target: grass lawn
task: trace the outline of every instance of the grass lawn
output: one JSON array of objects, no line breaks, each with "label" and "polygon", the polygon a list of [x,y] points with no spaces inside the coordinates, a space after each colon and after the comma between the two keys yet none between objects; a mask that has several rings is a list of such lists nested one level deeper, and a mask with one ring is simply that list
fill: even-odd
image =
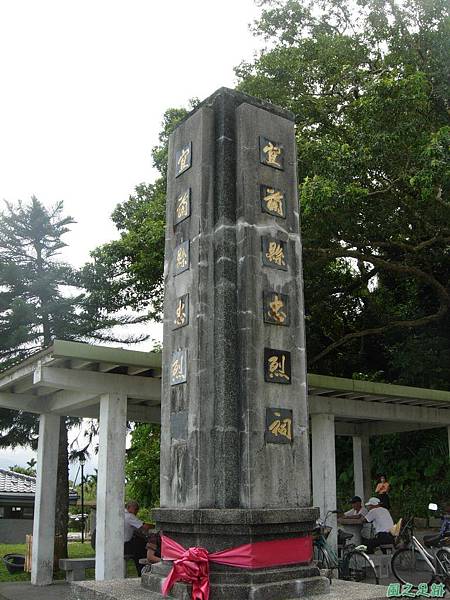
[{"label": "grass lawn", "polygon": [[[89,542],[82,543],[80,542],[71,542],[68,545],[69,558],[74,558],[91,557],[96,555]],[[30,573],[18,573],[10,575],[3,561],[0,561],[0,582],[7,581],[30,581]],[[0,544],[0,557],[11,553],[24,555],[26,550],[25,544]],[[87,578],[94,578],[94,569],[90,569],[86,571]],[[55,579],[63,579],[65,574],[59,570],[55,575]],[[130,563],[131,566],[135,567]]]}]

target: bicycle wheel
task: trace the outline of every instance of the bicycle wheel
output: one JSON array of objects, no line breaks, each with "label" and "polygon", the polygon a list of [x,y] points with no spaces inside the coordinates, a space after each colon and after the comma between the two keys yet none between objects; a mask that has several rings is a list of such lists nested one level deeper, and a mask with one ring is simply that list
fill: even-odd
[{"label": "bicycle wheel", "polygon": [[425,583],[429,584],[433,581],[434,573],[432,569],[418,550],[414,548],[403,548],[395,552],[392,558],[391,565],[394,576],[403,584],[412,584],[416,587],[421,583]]},{"label": "bicycle wheel", "polygon": [[332,573],[332,561],[330,557],[326,548],[321,546],[314,545],[314,559],[317,563],[318,568],[322,571],[324,576],[328,578],[331,583]]},{"label": "bicycle wheel", "polygon": [[342,571],[344,579],[355,582],[363,582],[369,584],[378,584],[379,582],[377,574],[373,563],[369,556],[363,552],[358,550],[353,550],[344,557]]},{"label": "bicycle wheel", "polygon": [[447,589],[450,589],[450,551],[445,548],[442,548],[436,552],[436,565],[438,573],[444,582]]}]

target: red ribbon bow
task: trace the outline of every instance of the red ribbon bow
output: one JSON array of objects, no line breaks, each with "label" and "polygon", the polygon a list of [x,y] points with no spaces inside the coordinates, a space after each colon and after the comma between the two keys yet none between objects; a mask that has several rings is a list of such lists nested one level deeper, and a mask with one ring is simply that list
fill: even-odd
[{"label": "red ribbon bow", "polygon": [[312,559],[312,537],[308,536],[278,540],[251,543],[214,553],[209,553],[206,549],[199,547],[192,547],[187,550],[177,542],[166,536],[161,535],[162,545],[162,559],[167,560],[173,560],[173,566],[162,586],[162,594],[166,596],[177,581],[181,581],[192,584],[192,600],[208,600],[210,588],[209,575],[209,562],[213,562],[241,568],[264,568],[282,565],[309,563]]}]

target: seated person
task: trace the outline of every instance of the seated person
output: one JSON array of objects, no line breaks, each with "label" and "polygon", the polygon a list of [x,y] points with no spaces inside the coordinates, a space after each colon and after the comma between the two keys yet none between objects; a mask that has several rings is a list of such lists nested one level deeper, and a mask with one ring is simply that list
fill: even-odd
[{"label": "seated person", "polygon": [[149,535],[148,540],[146,547],[147,551],[147,564],[153,564],[161,561],[161,537],[159,532]]},{"label": "seated person", "polygon": [[139,510],[139,504],[135,501],[128,501],[125,508],[124,525],[124,551],[125,555],[132,555],[138,575],[140,577],[143,566],[139,563],[139,559],[146,557],[147,534],[152,525],[143,522],[135,516]]},{"label": "seated person", "polygon": [[428,547],[435,547],[449,544],[445,540],[446,538],[450,538],[450,504],[444,505],[444,513],[442,517],[442,522],[440,530],[438,534],[428,534],[423,537],[424,544]]},{"label": "seated person", "polygon": [[350,501],[352,508],[339,516],[349,519],[359,519],[360,516],[365,516],[369,511],[364,507],[362,503],[362,499],[358,496],[354,496]]},{"label": "seated person", "polygon": [[362,540],[363,544],[367,546],[367,553],[372,554],[376,548],[382,545],[393,544],[394,542],[394,538],[390,531],[394,524],[391,516],[388,510],[382,506],[379,498],[372,497],[366,504],[368,508],[368,513],[364,516],[359,517],[361,523],[372,523],[375,531],[375,536],[371,539],[363,538]]}]

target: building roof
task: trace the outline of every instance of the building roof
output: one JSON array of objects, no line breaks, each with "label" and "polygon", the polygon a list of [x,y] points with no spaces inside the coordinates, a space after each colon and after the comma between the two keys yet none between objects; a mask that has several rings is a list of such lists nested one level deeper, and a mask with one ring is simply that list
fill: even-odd
[{"label": "building roof", "polygon": [[0,494],[30,494],[34,495],[36,488],[36,478],[4,469],[0,469]]}]

